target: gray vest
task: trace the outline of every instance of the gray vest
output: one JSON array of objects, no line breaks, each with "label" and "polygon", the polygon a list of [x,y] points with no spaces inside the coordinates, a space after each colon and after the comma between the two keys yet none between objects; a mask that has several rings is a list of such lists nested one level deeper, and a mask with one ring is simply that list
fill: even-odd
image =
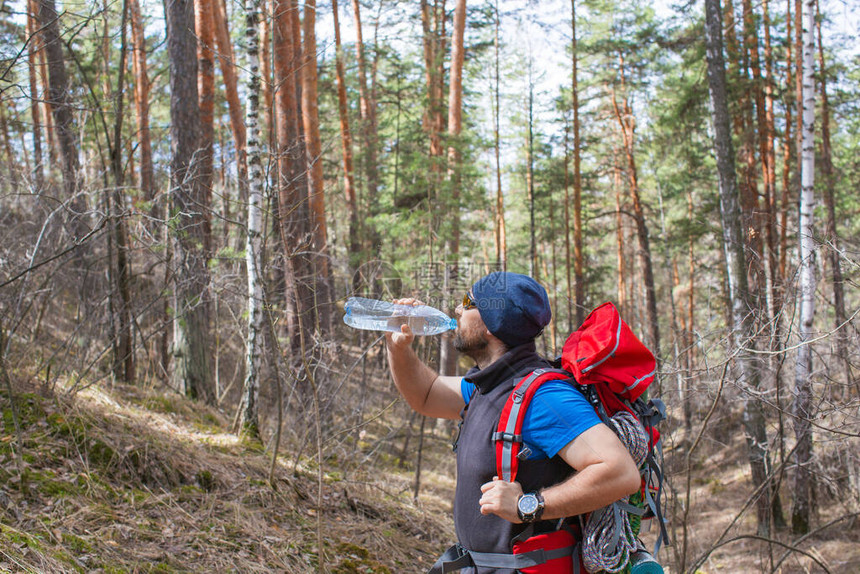
[{"label": "gray vest", "polygon": [[[464,413],[457,446],[457,470],[458,474],[454,505],[455,528],[460,544],[472,551],[511,553],[512,539],[525,530],[525,525],[511,523],[494,515],[481,515],[480,510],[481,485],[491,481],[496,474],[495,445],[491,437],[497,428],[501,412],[509,395],[520,380],[535,369],[551,367],[548,362],[536,354],[534,342],[530,342],[512,349],[497,361],[483,369],[473,369],[464,377],[478,387]],[[524,492],[531,492],[556,484],[568,476],[573,471],[559,456],[549,459],[520,462],[517,480],[522,486]],[[555,520],[538,522],[535,526],[536,533],[555,529]],[[510,570],[479,568],[479,574],[515,572]]]}]

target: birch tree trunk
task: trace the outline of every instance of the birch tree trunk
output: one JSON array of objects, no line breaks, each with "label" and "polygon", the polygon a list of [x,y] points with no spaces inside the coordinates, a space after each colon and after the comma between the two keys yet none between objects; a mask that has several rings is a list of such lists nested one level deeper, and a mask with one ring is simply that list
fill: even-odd
[{"label": "birch tree trunk", "polygon": [[815,273],[816,250],[813,215],[815,206],[814,187],[815,146],[814,135],[815,111],[814,59],[815,43],[815,0],[807,0],[803,50],[803,117],[799,235],[799,344],[795,375],[793,416],[795,437],[797,444],[795,455],[796,464],[792,516],[792,531],[796,534],[806,534],[810,529],[812,474],[810,466],[812,461],[812,381],[812,348],[816,282]]},{"label": "birch tree trunk", "polygon": [[[707,70],[714,138],[714,149],[718,168],[723,246],[728,276],[729,299],[732,309],[732,348],[735,358],[735,375],[741,388],[746,394],[743,417],[749,459],[754,487],[763,486],[768,479],[768,466],[767,441],[764,416],[755,394],[761,379],[760,366],[752,354],[754,329],[748,290],[745,243],[741,227],[741,213],[735,171],[735,161],[729,115],[725,65],[723,57],[721,18],[719,0],[705,0],[705,35],[707,54]],[[770,486],[766,486],[756,504],[759,534],[766,535],[770,532]]]},{"label": "birch tree trunk", "polygon": [[247,65],[245,75],[246,97],[245,127],[247,138],[247,150],[248,196],[246,257],[248,292],[248,324],[246,354],[246,369],[243,394],[243,403],[241,424],[243,431],[253,436],[259,436],[258,400],[264,338],[264,320],[263,313],[264,297],[263,282],[264,278],[261,262],[265,177],[262,161],[259,121],[259,112],[261,92],[260,77],[259,44],[260,0],[247,0],[245,12],[245,53]]}]

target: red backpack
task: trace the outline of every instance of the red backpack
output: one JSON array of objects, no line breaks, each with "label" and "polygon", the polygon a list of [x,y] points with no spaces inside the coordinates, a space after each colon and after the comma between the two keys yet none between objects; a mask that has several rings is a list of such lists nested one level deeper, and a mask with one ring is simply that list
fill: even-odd
[{"label": "red backpack", "polygon": [[[496,445],[497,476],[506,481],[516,481],[519,460],[527,458],[530,452],[522,440],[523,421],[530,402],[539,387],[548,380],[567,380],[587,398],[603,422],[618,433],[618,429],[611,418],[619,413],[628,413],[645,428],[645,438],[638,447],[646,450],[633,457],[642,461],[640,468],[643,483],[638,497],[634,495],[629,503],[616,503],[617,508],[627,513],[637,536],[640,519],[656,517],[660,528],[660,534],[655,552],[668,540],[661,509],[662,473],[660,466],[660,437],[656,424],[665,417],[665,407],[659,399],[646,400],[645,393],[657,374],[655,356],[635,335],[612,303],[607,302],[593,310],[578,329],[570,335],[556,364],[561,369],[540,369],[529,374],[517,384],[503,409],[494,438]],[[537,567],[522,572],[564,572],[564,570]],[[524,552],[531,550],[531,546],[522,546]],[[630,555],[618,560],[630,561]]]}]

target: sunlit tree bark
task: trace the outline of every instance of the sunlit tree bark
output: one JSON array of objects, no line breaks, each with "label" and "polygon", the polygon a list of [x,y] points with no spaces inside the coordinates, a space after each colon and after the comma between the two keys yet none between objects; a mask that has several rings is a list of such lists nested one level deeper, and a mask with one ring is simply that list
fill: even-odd
[{"label": "sunlit tree bark", "polygon": [[[466,20],[466,0],[457,0],[455,9],[451,42],[451,58],[448,101],[448,146],[447,153],[448,165],[447,174],[449,193],[450,208],[447,212],[451,228],[450,235],[447,240],[447,252],[448,264],[446,271],[455,277],[459,272],[460,230],[460,186],[461,158],[459,137],[462,129],[462,107],[463,89],[464,39]],[[445,375],[456,375],[458,354],[453,346],[453,334],[449,332],[443,335],[440,345],[440,372]],[[450,293],[445,293],[450,299],[446,303],[449,311],[458,303],[450,298]]]},{"label": "sunlit tree bark", "polygon": [[[830,119],[830,106],[827,88],[828,77],[826,68],[821,30],[821,19],[819,14],[816,18],[816,25],[818,41],[819,81],[819,92],[821,100],[821,140],[820,149],[822,185],[823,196],[826,212],[826,230],[827,256],[829,264],[833,292],[834,320],[836,332],[837,354],[844,374],[846,387],[854,383],[853,369],[849,357],[849,347],[848,330],[846,324],[847,316],[845,307],[844,278],[842,270],[841,242],[836,225],[836,213],[834,191],[836,176],[832,160],[831,128]],[[819,2],[815,2],[817,15],[819,10]]]},{"label": "sunlit tree bark", "polygon": [[213,16],[215,40],[217,46],[219,63],[224,83],[224,94],[227,101],[231,128],[236,149],[237,160],[236,162],[240,191],[243,195],[247,180],[247,163],[245,159],[246,147],[246,127],[244,122],[242,105],[239,100],[234,52],[230,38],[228,19],[224,0],[212,0],[214,12]]},{"label": "sunlit tree bark", "polygon": [[[369,207],[370,216],[374,217],[378,212],[378,192],[379,184],[378,161],[377,105],[373,90],[369,89],[367,77],[367,63],[365,46],[363,38],[360,1],[352,0],[354,19],[354,23],[356,30],[356,50],[359,97],[359,111],[361,122],[361,127],[363,158],[361,164],[364,168],[367,195],[366,202]],[[368,237],[372,257],[378,257],[381,246],[381,236],[372,224],[365,229]]]},{"label": "sunlit tree bark", "polygon": [[735,159],[730,124],[719,0],[705,0],[705,37],[707,53],[707,72],[719,183],[723,247],[727,271],[732,320],[732,348],[735,358],[735,375],[741,388],[747,390],[744,406],[743,420],[753,486],[766,485],[756,504],[759,534],[767,534],[770,530],[771,500],[768,479],[768,458],[765,422],[760,402],[755,394],[761,381],[760,366],[751,352],[754,348],[754,328],[748,286],[745,242],[741,225],[741,212],[735,172]]},{"label": "sunlit tree bark", "polygon": [[44,186],[44,176],[42,144],[42,133],[40,103],[41,98],[38,86],[38,53],[40,49],[41,41],[37,33],[38,28],[37,21],[37,4],[35,0],[28,0],[27,20],[28,52],[28,72],[30,95],[31,100],[30,106],[32,125],[32,136],[33,158],[32,166],[33,174],[33,182],[37,190],[42,190]]},{"label": "sunlit tree bark", "polygon": [[122,141],[125,96],[126,44],[126,27],[129,9],[129,0],[125,0],[123,4],[120,35],[121,39],[119,70],[116,94],[112,94],[115,101],[115,121],[113,139],[111,143],[111,169],[113,176],[114,185],[110,192],[110,206],[113,218],[112,227],[113,236],[116,247],[115,290],[118,300],[115,307],[117,341],[114,359],[114,374],[117,379],[129,383],[135,382],[135,357],[132,333],[132,295],[131,288],[132,274],[129,236],[125,214],[125,200],[122,190],[124,186],[123,146]]},{"label": "sunlit tree bark", "polygon": [[245,44],[246,68],[245,76],[246,100],[245,122],[247,138],[247,153],[248,193],[246,259],[248,291],[248,325],[245,363],[246,363],[241,423],[243,430],[253,436],[259,435],[258,401],[264,337],[264,297],[263,282],[264,278],[261,262],[265,176],[263,171],[259,123],[259,114],[261,90],[259,56],[259,38],[260,0],[247,0],[245,15]]},{"label": "sunlit tree bark", "polygon": [[336,54],[336,76],[339,118],[342,148],[342,157],[344,176],[344,194],[346,199],[349,215],[349,249],[350,269],[355,270],[359,264],[360,249],[358,209],[354,179],[352,139],[349,120],[343,56],[339,23],[338,0],[332,0]]},{"label": "sunlit tree bark", "polygon": [[502,189],[502,173],[500,157],[500,117],[501,113],[500,106],[500,40],[499,36],[500,22],[500,14],[498,0],[496,0],[495,7],[494,32],[494,64],[495,70],[493,82],[494,96],[494,151],[496,182],[496,194],[494,216],[494,224],[497,267],[502,270],[506,269],[507,247],[504,199]]},{"label": "sunlit tree bark", "polygon": [[[151,202],[155,199],[155,191],[149,113],[150,84],[147,68],[147,50],[145,41],[144,24],[138,0],[129,0],[129,8],[133,47],[132,54],[132,68],[134,76],[134,95],[137,125],[137,134],[139,157],[139,184],[145,200]],[[157,219],[161,213],[157,206],[152,204],[153,214]]]},{"label": "sunlit tree bark", "polygon": [[311,344],[311,337],[315,323],[313,313],[314,294],[311,288],[313,280],[309,256],[311,248],[308,225],[310,219],[306,183],[303,176],[306,167],[303,155],[303,147],[300,141],[300,126],[297,87],[297,67],[300,60],[296,58],[295,44],[301,40],[295,36],[294,18],[297,7],[289,0],[275,0],[272,31],[273,35],[274,101],[276,112],[276,127],[278,170],[279,224],[286,265],[286,280],[287,325],[290,338],[291,355],[294,361],[302,361],[303,348]]},{"label": "sunlit tree bark", "polygon": [[[194,0],[195,18],[195,28],[198,39],[197,49],[198,67],[198,91],[200,118],[199,162],[196,176],[205,196],[205,206],[211,206],[212,190],[214,175],[214,109],[215,91],[214,68],[214,30],[213,5],[217,0]],[[212,257],[211,216],[208,210],[204,213],[205,222],[203,242],[208,257]]]},{"label": "sunlit tree bark", "polygon": [[[659,321],[649,236],[638,180],[638,174],[635,156],[635,119],[625,92],[620,104],[613,85],[612,90],[612,105],[622,138],[623,147],[626,160],[626,168],[637,234],[639,260],[643,275],[651,345],[659,364],[661,359]],[[620,63],[621,90],[626,91],[625,64],[622,56]]]},{"label": "sunlit tree bark", "polygon": [[170,65],[170,134],[171,144],[170,189],[172,198],[171,223],[174,235],[173,278],[175,302],[174,306],[173,377],[175,387],[190,396],[210,402],[214,400],[210,359],[209,275],[205,248],[206,228],[207,195],[199,179],[200,115],[197,86],[197,42],[194,32],[194,13],[193,0],[173,0],[167,4],[168,38],[168,53]]},{"label": "sunlit tree bark", "polygon": [[813,512],[811,497],[812,479],[812,408],[812,347],[816,281],[815,268],[817,253],[813,215],[815,206],[814,185],[815,147],[814,135],[815,111],[814,59],[815,47],[815,0],[807,0],[804,31],[803,56],[803,128],[802,137],[800,214],[798,235],[799,239],[799,340],[795,376],[793,415],[795,437],[797,444],[795,451],[796,464],[792,513],[792,531],[796,534],[806,534],[810,528],[810,518]]},{"label": "sunlit tree bark", "polygon": [[47,69],[49,85],[47,98],[53,117],[53,131],[56,135],[61,155],[61,168],[64,185],[65,198],[69,203],[70,212],[67,218],[70,228],[76,239],[82,238],[89,231],[85,221],[86,204],[83,197],[79,192],[79,178],[80,164],[78,156],[77,141],[78,134],[75,126],[66,70],[62,39],[60,35],[60,26],[54,0],[37,0],[39,7],[39,22],[41,26],[41,36],[44,47],[43,52],[47,61]]},{"label": "sunlit tree bark", "polygon": [[576,0],[571,0],[572,28],[571,50],[572,54],[572,90],[573,140],[573,186],[574,194],[573,198],[574,216],[574,253],[573,258],[574,266],[575,288],[576,324],[579,325],[585,320],[585,293],[582,208],[581,148],[579,108],[578,57],[576,23]]},{"label": "sunlit tree bark", "polygon": [[306,162],[308,189],[308,200],[311,219],[311,230],[313,251],[312,255],[315,298],[315,308],[320,330],[323,336],[331,331],[332,321],[330,275],[328,256],[323,166],[318,102],[316,53],[317,49],[315,28],[316,16],[316,0],[306,0],[304,11],[304,39],[301,72],[302,91],[301,96],[302,117],[306,144]]}]

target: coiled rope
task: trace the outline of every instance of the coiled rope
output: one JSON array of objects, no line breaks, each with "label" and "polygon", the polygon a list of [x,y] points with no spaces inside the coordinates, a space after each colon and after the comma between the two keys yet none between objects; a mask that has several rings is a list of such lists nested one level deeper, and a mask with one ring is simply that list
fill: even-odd
[{"label": "coiled rope", "polygon": [[[623,571],[627,566],[631,554],[637,550],[638,544],[631,522],[628,518],[628,512],[635,509],[625,498],[620,501],[592,512],[586,524],[582,550],[583,564],[588,572],[598,572],[602,571],[613,574]],[[648,453],[649,437],[642,425],[634,416],[627,412],[621,411],[610,418],[609,422],[621,441],[629,451],[638,468],[642,467]]]}]

